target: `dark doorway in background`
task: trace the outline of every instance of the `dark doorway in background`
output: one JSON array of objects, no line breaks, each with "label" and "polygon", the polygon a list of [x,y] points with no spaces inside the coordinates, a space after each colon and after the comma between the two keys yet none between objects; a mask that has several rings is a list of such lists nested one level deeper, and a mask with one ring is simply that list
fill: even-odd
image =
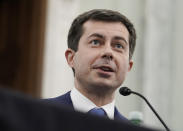
[{"label": "dark doorway in background", "polygon": [[46,0],[0,0],[0,85],[5,86],[11,89],[30,95],[34,97],[40,97],[41,86],[42,74],[43,56],[44,40],[45,27],[46,5]]}]

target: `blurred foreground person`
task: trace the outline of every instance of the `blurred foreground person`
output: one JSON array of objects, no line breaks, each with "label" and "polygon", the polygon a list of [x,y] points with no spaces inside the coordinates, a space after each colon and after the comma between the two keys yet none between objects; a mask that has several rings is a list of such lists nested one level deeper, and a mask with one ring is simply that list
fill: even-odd
[{"label": "blurred foreground person", "polygon": [[82,113],[80,113],[61,105],[51,104],[46,103],[41,100],[37,100],[23,95],[18,93],[12,92],[4,89],[0,87],[0,131],[104,131],[102,130],[109,131],[145,131],[154,131],[154,130],[143,127],[139,127],[128,123],[115,121],[101,117],[94,116]]}]

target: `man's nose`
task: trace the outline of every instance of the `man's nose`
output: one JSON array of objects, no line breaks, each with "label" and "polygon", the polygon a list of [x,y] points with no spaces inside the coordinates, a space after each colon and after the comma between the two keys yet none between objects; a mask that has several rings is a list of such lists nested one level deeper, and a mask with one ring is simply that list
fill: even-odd
[{"label": "man's nose", "polygon": [[104,48],[102,52],[102,58],[109,59],[107,60],[112,60],[113,58],[113,52],[110,45],[106,45],[105,47],[104,45]]}]

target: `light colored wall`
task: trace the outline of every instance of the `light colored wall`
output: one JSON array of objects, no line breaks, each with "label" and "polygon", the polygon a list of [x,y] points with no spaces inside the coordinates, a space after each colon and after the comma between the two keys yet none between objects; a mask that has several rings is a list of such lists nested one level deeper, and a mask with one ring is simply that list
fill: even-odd
[{"label": "light colored wall", "polygon": [[[179,130],[183,129],[183,125],[181,123],[183,120],[182,116],[183,102],[178,100],[183,98],[180,94],[182,90],[183,84],[182,78],[181,76],[183,72],[182,65],[183,64],[182,59],[183,55],[182,50],[182,41],[183,27],[181,23],[183,18],[180,12],[182,11],[182,1],[178,0],[174,1],[170,0],[161,0],[163,1],[155,0],[146,0],[146,22],[144,38],[145,40],[144,49],[144,81],[143,92],[151,101],[157,111],[167,124],[173,130],[179,131]],[[154,127],[162,127],[162,126],[150,109],[145,105],[144,106],[143,111],[144,115],[144,119],[147,124]]]},{"label": "light colored wall", "polygon": [[[166,122],[169,126],[171,123],[171,119],[167,119],[172,117],[172,108],[171,110],[172,102],[172,98],[170,90],[173,84],[172,77],[173,66],[172,61],[172,49],[174,41],[174,37],[172,33],[174,28],[173,27],[173,22],[174,6],[172,6],[173,2],[174,1],[167,1],[151,0],[147,0],[146,9],[146,23],[145,32],[146,32],[144,36],[145,41],[144,50],[145,48],[144,65],[144,73],[145,77],[143,93],[150,99],[152,103],[162,117]],[[161,127],[160,123],[149,108],[145,105],[144,106],[144,118],[148,124],[154,126]]]},{"label": "light colored wall", "polygon": [[183,51],[183,16],[181,12],[183,12],[183,7],[182,9],[183,3],[183,1],[179,0],[176,0],[174,1],[176,6],[175,10],[174,23],[172,23],[176,26],[174,26],[174,30],[172,33],[174,36],[174,43],[171,44],[175,45],[173,47],[173,69],[173,78],[172,76],[173,83],[172,88],[171,86],[170,91],[172,95],[172,117],[171,121],[173,129],[175,129],[175,131],[181,131],[183,128],[183,94],[182,96],[183,90]]},{"label": "light colored wall", "polygon": [[[127,86],[134,90],[144,94],[169,126],[176,131],[183,129],[182,119],[183,111],[183,104],[182,100],[183,84],[182,78],[183,70],[183,59],[182,61],[183,54],[182,47],[183,36],[182,38],[183,30],[183,16],[181,15],[183,2],[180,0],[135,0],[64,0],[48,0],[48,10],[46,39],[43,80],[43,89],[42,94],[43,98],[54,97],[62,94],[70,90],[74,86],[73,81],[73,76],[72,71],[67,64],[64,53],[67,48],[67,35],[71,22],[78,14],[88,10],[96,8],[103,8],[116,10],[127,16],[134,24],[137,31],[137,45],[133,59],[134,61],[134,66],[132,70],[129,74],[123,86]],[[143,100],[136,96],[131,95],[127,97],[121,96],[116,91],[116,104],[122,114],[128,117],[128,114],[132,111],[139,111],[143,112],[145,124],[149,126],[164,128],[162,126],[155,116]]]},{"label": "light colored wall", "polygon": [[67,36],[70,25],[72,21],[77,14],[79,6],[79,5],[78,1],[70,0],[48,0],[47,21],[46,31],[45,50],[44,64],[43,79],[43,83],[42,96],[45,98],[59,96],[59,95],[64,93],[71,89],[74,86],[73,81],[73,76],[72,72],[67,64],[65,57],[65,51],[67,48]]}]

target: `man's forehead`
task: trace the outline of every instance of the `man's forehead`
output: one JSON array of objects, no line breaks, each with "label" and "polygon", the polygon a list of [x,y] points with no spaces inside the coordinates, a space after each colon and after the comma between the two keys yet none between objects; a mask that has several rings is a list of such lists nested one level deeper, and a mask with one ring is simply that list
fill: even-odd
[{"label": "man's forehead", "polygon": [[126,41],[129,41],[129,33],[126,27],[120,22],[113,22],[99,21],[95,21],[91,20],[86,22],[85,22],[83,26],[83,34],[87,35],[87,37],[93,36],[97,36],[98,35],[94,35],[94,34],[98,34],[102,36],[105,36],[105,34],[109,34],[113,33],[114,36],[111,37],[122,37],[126,38]]},{"label": "man's forehead", "polygon": [[113,23],[113,27],[115,25],[121,25],[124,29],[125,27],[127,31],[127,29],[123,23],[119,21],[110,21],[96,20],[90,20],[86,21],[83,25],[83,27],[92,26],[99,26],[104,24],[108,25],[112,25]]}]

